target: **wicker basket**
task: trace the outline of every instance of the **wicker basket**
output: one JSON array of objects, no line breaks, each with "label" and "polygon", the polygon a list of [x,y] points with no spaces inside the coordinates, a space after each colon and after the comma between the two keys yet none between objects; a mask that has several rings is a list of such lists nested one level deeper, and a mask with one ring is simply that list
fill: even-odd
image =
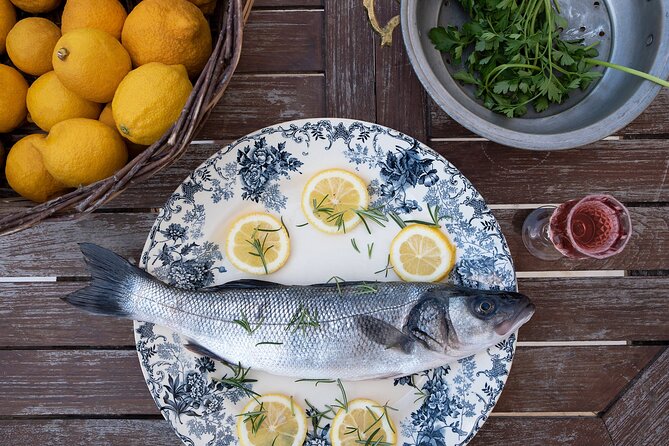
[{"label": "wicker basket", "polygon": [[[204,123],[214,107],[223,95],[237,66],[241,54],[243,27],[254,0],[219,0],[216,10],[209,20],[215,40],[213,51],[206,65],[194,85],[191,95],[174,126],[157,141],[146,149],[111,177],[80,188],[47,202],[15,212],[0,218],[0,235],[13,233],[32,226],[58,212],[69,211],[82,214],[92,212],[119,194],[130,185],[147,178],[176,161],[184,153],[194,136]],[[27,128],[18,128],[10,136],[27,134]],[[139,1],[126,1],[126,5],[129,11]]]}]

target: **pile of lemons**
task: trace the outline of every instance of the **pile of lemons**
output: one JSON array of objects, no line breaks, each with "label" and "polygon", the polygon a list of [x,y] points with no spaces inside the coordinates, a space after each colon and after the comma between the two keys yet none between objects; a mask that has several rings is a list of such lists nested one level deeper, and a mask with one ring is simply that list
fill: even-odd
[{"label": "pile of lemons", "polygon": [[[27,15],[47,13],[60,6],[61,0],[0,0],[0,57],[6,52],[10,63],[0,65],[0,133],[11,132],[28,120],[45,132],[28,135],[14,144],[6,156],[5,174],[9,185],[23,197],[38,202],[46,201],[71,189],[87,185],[112,175],[145,148],[158,140],[177,120],[193,88],[191,82],[203,69],[212,51],[211,31],[203,12],[212,12],[215,1],[189,0],[143,0],[128,14],[118,0],[67,0],[63,6],[60,27],[48,19]],[[0,168],[4,159],[0,153]]]}]

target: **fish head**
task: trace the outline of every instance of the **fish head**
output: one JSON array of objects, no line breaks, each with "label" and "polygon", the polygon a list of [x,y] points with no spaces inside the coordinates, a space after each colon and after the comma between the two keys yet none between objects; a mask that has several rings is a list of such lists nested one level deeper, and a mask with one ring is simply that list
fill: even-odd
[{"label": "fish head", "polygon": [[[447,313],[448,332],[443,346],[447,355],[461,357],[468,356],[495,344],[506,338],[529,320],[534,313],[535,307],[525,295],[516,292],[504,291],[493,291],[457,288],[459,289],[444,291],[439,299],[442,303],[443,311]],[[440,296],[438,289],[435,293]]]}]

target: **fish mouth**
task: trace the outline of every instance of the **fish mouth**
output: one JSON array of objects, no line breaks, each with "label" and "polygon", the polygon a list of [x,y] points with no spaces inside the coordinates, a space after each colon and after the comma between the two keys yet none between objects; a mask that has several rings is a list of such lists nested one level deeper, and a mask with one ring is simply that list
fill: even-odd
[{"label": "fish mouth", "polygon": [[528,302],[526,306],[517,311],[517,313],[511,318],[497,325],[494,329],[496,333],[502,336],[508,335],[508,334],[517,330],[521,326],[528,322],[535,312],[536,308],[535,305],[530,302]]}]

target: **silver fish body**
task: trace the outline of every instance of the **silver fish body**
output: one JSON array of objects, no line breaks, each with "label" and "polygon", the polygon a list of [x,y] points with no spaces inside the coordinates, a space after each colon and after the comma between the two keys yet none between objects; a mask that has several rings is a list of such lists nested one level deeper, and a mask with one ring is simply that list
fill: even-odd
[{"label": "silver fish body", "polygon": [[375,282],[370,284],[344,283],[339,285],[288,286],[258,281],[241,281],[202,291],[186,291],[166,285],[112,253],[94,245],[81,245],[94,278],[92,285],[65,297],[68,302],[92,312],[133,318],[166,326],[182,334],[191,343],[187,347],[209,356],[274,374],[309,379],[336,378],[354,380],[401,376],[444,365],[450,361],[471,355],[502,340],[530,318],[535,309],[527,297],[511,292],[483,291],[429,283]]}]

